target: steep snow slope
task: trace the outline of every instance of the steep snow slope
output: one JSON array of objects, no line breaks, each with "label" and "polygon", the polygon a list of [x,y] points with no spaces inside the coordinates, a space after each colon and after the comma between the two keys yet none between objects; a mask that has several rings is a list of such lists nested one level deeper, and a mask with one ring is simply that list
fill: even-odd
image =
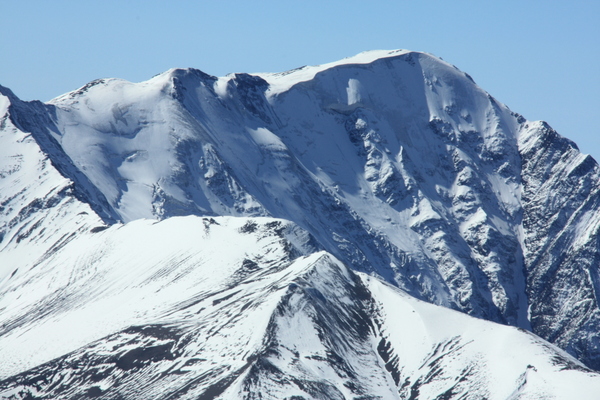
[{"label": "steep snow slope", "polygon": [[[206,291],[224,298],[246,290],[244,303],[270,289],[270,284],[262,285],[260,277],[266,272],[273,274],[290,263],[290,258],[312,248],[309,237],[286,222],[278,220],[204,219],[191,217],[170,219],[159,224],[150,220],[140,220],[123,226],[118,224],[100,232],[82,234],[26,273],[18,274],[2,287],[0,302],[2,313],[2,333],[0,351],[0,370],[5,377],[58,357],[93,341],[131,326],[167,318],[172,311],[183,312],[182,321],[193,316],[190,307],[197,311],[206,306],[219,319],[228,317],[200,301]],[[220,327],[214,320],[207,329],[218,333]],[[250,273],[255,283],[239,284]],[[205,354],[205,358],[212,360],[219,356]]]},{"label": "steep snow slope", "polygon": [[30,133],[24,131],[13,123],[9,110],[15,104],[22,103],[7,89],[0,86],[0,287],[4,287],[5,282],[25,273],[22,268],[32,268],[49,254],[58,250],[80,233],[95,227],[104,225],[103,221],[94,213],[88,204],[80,201],[75,197],[76,185],[60,174],[52,163],[52,156],[45,154]]},{"label": "steep snow slope", "polygon": [[[110,227],[102,232],[82,234],[42,264],[23,282],[16,282],[3,299],[3,324],[11,327],[2,337],[0,370],[11,375],[28,365],[44,364],[0,381],[0,395],[4,398],[55,398],[273,399],[438,398],[567,398],[592,399],[600,389],[600,376],[560,350],[533,335],[419,301],[373,277],[353,273],[327,252],[314,252],[310,236],[287,221],[269,219],[176,217],[161,222],[145,220]],[[15,305],[10,297],[28,291],[28,305]],[[47,288],[48,274],[56,274]]]},{"label": "steep snow slope", "polygon": [[113,79],[95,81],[46,105],[12,100],[8,120],[19,131],[28,132],[61,175],[73,183],[71,201],[84,201],[107,224],[182,215],[266,216],[291,220],[311,234],[319,246],[355,270],[375,274],[416,297],[487,319],[531,330],[573,354],[589,366],[600,370],[598,290],[597,164],[544,124],[528,122],[495,100],[454,67],[430,55],[405,51],[364,53],[335,63],[274,74],[234,74],[219,79],[195,70],[171,70],[139,84]]}]

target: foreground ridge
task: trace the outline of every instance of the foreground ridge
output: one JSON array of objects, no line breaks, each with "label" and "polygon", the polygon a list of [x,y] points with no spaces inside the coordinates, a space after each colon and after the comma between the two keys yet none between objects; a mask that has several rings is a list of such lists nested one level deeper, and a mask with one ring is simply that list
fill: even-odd
[{"label": "foreground ridge", "polygon": [[[483,398],[540,398],[550,394],[562,398],[592,398],[600,388],[600,376],[554,346],[526,332],[474,318],[441,307],[421,302],[371,276],[352,272],[332,256],[324,251],[311,253],[310,238],[287,221],[264,218],[185,218],[171,218],[162,222],[140,221],[81,236],[66,247],[96,249],[82,253],[65,274],[81,278],[46,291],[46,297],[61,292],[54,309],[29,321],[20,321],[4,341],[17,348],[19,341],[31,345],[37,341],[46,354],[34,348],[28,356],[38,362],[53,352],[66,354],[0,382],[0,393],[6,398],[218,398],[271,399],[296,398],[437,398],[441,396]],[[163,247],[143,257],[126,258],[139,240],[150,244],[167,239]],[[94,320],[82,321],[60,310],[71,307],[75,297],[80,315],[91,315],[83,310],[111,309],[110,314],[97,313]],[[222,255],[232,241],[239,246]],[[100,325],[107,336],[89,326]],[[44,271],[54,260],[39,266]],[[130,279],[122,279],[125,268]],[[61,342],[47,346],[61,336]]]}]

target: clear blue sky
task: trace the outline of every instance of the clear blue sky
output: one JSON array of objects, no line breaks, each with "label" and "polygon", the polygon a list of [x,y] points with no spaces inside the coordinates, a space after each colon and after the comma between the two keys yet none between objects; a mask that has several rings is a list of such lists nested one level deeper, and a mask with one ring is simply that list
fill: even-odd
[{"label": "clear blue sky", "polygon": [[362,1],[346,0],[176,1],[95,0],[65,1],[0,0],[0,84],[9,87],[21,98],[47,100],[77,88],[96,78],[117,77],[136,82],[145,80],[172,67],[194,67],[218,76],[233,72],[278,72],[304,65],[331,62],[366,50],[404,48],[432,53],[455,65],[472,76],[478,84],[499,100],[531,120],[543,119],[564,135],[576,141],[582,151],[600,159],[600,0],[544,1],[482,0],[422,1],[412,0]]}]

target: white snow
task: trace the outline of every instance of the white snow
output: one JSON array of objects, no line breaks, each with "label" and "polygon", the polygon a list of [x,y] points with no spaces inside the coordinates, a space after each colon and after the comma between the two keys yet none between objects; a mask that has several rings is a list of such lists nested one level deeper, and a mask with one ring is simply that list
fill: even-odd
[{"label": "white snow", "polygon": [[[237,298],[259,298],[271,285],[286,287],[279,280],[294,273],[294,269],[286,270],[285,274],[273,273],[274,266],[289,264],[278,237],[269,232],[261,237],[239,231],[251,219],[219,218],[212,224],[210,220],[196,217],[179,217],[162,221],[140,220],[124,225],[115,225],[101,232],[81,234],[57,253],[46,259],[33,270],[17,275],[3,285],[3,294],[0,298],[3,322],[7,323],[25,312],[32,317],[3,336],[0,348],[0,369],[3,378],[15,374],[69,352],[103,337],[131,326],[175,320],[183,323],[198,310],[204,309],[203,313],[218,313],[219,307],[212,305],[214,298],[172,316],[171,312],[180,310],[181,304],[200,295],[207,298],[224,290],[241,292]],[[259,279],[254,283],[230,287],[232,278],[247,257],[265,263],[273,275],[270,282]],[[274,220],[254,219],[254,223],[263,225]],[[256,324],[258,320],[248,320],[249,324]],[[52,304],[47,313],[41,311]]]},{"label": "white snow", "polygon": [[348,105],[352,105],[361,101],[361,85],[359,80],[355,79],[349,79],[348,82],[348,86],[346,90],[347,92],[348,101]]},{"label": "white snow", "polygon": [[315,66],[306,66],[298,69],[280,73],[262,73],[256,74],[269,82],[270,86],[268,96],[270,97],[289,90],[295,84],[312,80],[319,73],[342,65],[365,64],[369,64],[379,59],[394,57],[411,52],[407,50],[374,50],[360,53],[360,54],[334,62]]}]

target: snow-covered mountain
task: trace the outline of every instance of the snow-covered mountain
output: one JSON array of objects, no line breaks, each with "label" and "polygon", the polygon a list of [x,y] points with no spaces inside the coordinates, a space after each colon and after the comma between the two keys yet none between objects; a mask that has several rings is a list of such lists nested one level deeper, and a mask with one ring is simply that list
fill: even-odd
[{"label": "snow-covered mountain", "polygon": [[330,64],[271,74],[235,74],[218,78],[193,69],[174,69],[137,84],[115,79],[98,80],[47,103],[21,101],[7,89],[0,87],[0,375],[0,394],[8,398],[260,398],[446,398],[593,398],[600,388],[600,370],[599,260],[599,166],[543,122],[531,122],[496,101],[458,69],[428,54],[405,51],[375,51]]},{"label": "snow-covered mountain", "polygon": [[[27,365],[36,367],[0,382],[1,393],[8,398],[71,398],[258,399],[305,399],[494,398],[592,398],[600,389],[600,376],[548,343],[523,331],[478,319],[420,301],[372,276],[352,272],[327,252],[314,250],[309,236],[289,222],[269,218],[177,217],[160,222],[142,220],[79,236],[37,267],[39,279],[13,283],[32,294],[17,307],[6,307],[15,313],[13,328],[3,337],[2,361],[18,360],[15,366],[3,362],[4,371],[14,372]],[[17,320],[24,309],[29,320]]]}]

